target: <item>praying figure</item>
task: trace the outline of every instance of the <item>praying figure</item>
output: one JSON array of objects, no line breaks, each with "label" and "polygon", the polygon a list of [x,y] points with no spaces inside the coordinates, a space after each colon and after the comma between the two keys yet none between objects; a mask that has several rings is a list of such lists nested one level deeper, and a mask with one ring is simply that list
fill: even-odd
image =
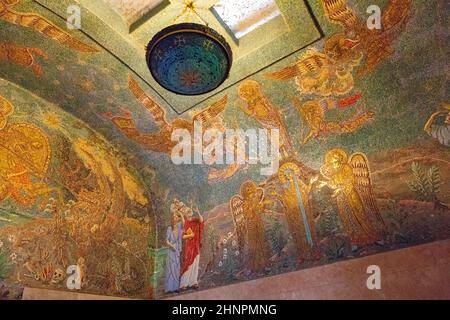
[{"label": "praying figure", "polygon": [[183,234],[184,218],[180,211],[180,202],[175,198],[171,206],[172,221],[171,226],[169,226],[167,230],[166,243],[169,248],[169,253],[167,259],[166,268],[166,272],[165,289],[166,293],[178,292],[180,287],[180,279],[181,265],[180,267],[181,260],[182,242]]},{"label": "praying figure", "polygon": [[185,206],[181,210],[185,217],[183,238],[184,242],[180,284],[180,289],[185,290],[190,288],[194,289],[198,289],[198,278],[200,258],[200,252],[202,244],[204,225],[204,219],[197,208],[195,210],[196,216],[195,216],[192,208]]}]

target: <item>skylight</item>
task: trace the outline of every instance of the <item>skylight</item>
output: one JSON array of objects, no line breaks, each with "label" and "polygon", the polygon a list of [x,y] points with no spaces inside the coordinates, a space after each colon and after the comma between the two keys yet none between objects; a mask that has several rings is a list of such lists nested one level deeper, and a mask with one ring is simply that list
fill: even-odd
[{"label": "skylight", "polygon": [[281,14],[279,9],[274,0],[220,0],[212,9],[227,26],[237,39],[241,38],[263,25],[277,17]]},{"label": "skylight", "polygon": [[157,6],[163,2],[163,0],[102,0],[119,14],[130,24],[134,23]]}]

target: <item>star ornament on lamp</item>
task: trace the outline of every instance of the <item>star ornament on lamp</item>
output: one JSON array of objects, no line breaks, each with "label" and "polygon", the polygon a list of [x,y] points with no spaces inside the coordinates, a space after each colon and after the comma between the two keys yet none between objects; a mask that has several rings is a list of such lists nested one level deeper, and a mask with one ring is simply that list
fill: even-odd
[{"label": "star ornament on lamp", "polygon": [[197,6],[195,1],[185,0],[182,12],[172,21],[176,22],[183,17],[189,17],[198,20],[201,24],[188,22],[178,23],[165,28],[156,34],[148,44],[146,58],[148,66],[153,77],[163,88],[179,95],[192,96],[205,94],[218,88],[228,78],[233,58],[231,49],[224,37],[208,26],[207,22],[198,14],[197,9],[205,9]]}]

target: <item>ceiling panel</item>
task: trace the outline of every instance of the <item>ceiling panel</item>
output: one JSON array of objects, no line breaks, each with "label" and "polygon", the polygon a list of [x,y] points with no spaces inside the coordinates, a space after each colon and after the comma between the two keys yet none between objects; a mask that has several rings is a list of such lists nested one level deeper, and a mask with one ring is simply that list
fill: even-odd
[{"label": "ceiling panel", "polygon": [[[323,33],[317,25],[313,16],[308,7],[307,2],[287,0],[271,0],[238,2],[234,1],[200,0],[195,1],[195,14],[182,14],[186,8],[184,0],[163,1],[159,6],[156,1],[136,1],[138,3],[157,6],[141,19],[139,26],[131,30],[124,27],[124,23],[119,14],[115,17],[105,11],[116,12],[102,0],[78,0],[83,10],[83,25],[82,30],[121,60],[147,82],[166,105],[180,114],[200,105],[241,81],[292,55],[322,38]],[[204,95],[187,97],[174,94],[161,87],[152,77],[146,65],[145,56],[145,48],[152,37],[162,29],[175,23],[188,22],[194,22],[201,23],[202,20],[225,37],[232,49],[234,58],[233,66],[228,79],[219,88],[212,92]],[[230,26],[248,31],[238,39],[231,33],[229,28],[224,21],[212,10],[214,6],[218,7],[225,2],[229,12],[241,12],[240,17],[232,18],[233,14],[228,14]],[[66,15],[67,5],[71,4],[73,0],[62,0],[57,2],[50,0],[35,0],[62,16]],[[260,25],[256,28],[253,27],[251,31],[239,25],[239,21],[246,23],[256,19]],[[267,19],[271,15],[275,16],[271,19]],[[278,15],[276,8],[280,11]]]},{"label": "ceiling panel", "polygon": [[248,0],[220,0],[212,9],[226,25],[237,39],[239,39],[272,20],[281,15],[280,10],[274,0],[260,0],[256,1]]},{"label": "ceiling panel", "polygon": [[120,15],[130,25],[136,22],[141,18],[163,2],[165,0],[103,0],[104,2]]}]

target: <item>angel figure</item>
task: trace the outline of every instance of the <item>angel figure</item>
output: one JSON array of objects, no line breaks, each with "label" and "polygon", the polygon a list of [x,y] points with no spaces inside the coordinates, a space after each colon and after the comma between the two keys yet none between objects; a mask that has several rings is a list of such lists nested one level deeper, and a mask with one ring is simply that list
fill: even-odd
[{"label": "angel figure", "polygon": [[341,149],[333,149],[328,152],[325,157],[325,162],[321,169],[322,179],[319,183],[319,187],[327,186],[334,191],[333,196],[337,203],[339,214],[344,230],[350,238],[352,245],[357,246],[369,245],[380,239],[374,223],[378,221],[384,225],[384,221],[379,212],[373,190],[370,175],[369,163],[367,157],[361,153],[355,153],[349,157],[345,151]]},{"label": "angel figure", "polygon": [[237,235],[241,252],[245,247],[249,270],[253,272],[262,272],[267,265],[268,259],[268,248],[265,236],[265,230],[262,215],[266,204],[264,200],[264,193],[263,189],[258,187],[253,181],[246,181],[241,186],[240,195],[234,196],[230,201],[230,205],[236,227]]},{"label": "angel figure", "polygon": [[340,95],[346,94],[352,90],[354,85],[353,69],[359,65],[362,58],[362,54],[353,50],[356,43],[347,38],[341,34],[337,34],[326,41],[324,53],[312,48],[307,50],[298,60],[295,64],[287,67],[275,72],[265,74],[266,77],[270,79],[286,81],[294,79],[298,88],[298,91],[304,94],[318,94],[322,96],[329,96],[333,94]]},{"label": "angel figure", "polygon": [[278,129],[280,133],[280,148],[284,157],[286,157],[293,152],[293,148],[289,138],[289,135],[281,116],[280,112],[267,98],[262,91],[261,85],[257,81],[251,80],[245,80],[238,86],[238,96],[245,102],[238,105],[247,115],[254,117],[265,129]]},{"label": "angel figure", "polygon": [[12,10],[12,7],[18,4],[20,0],[0,0],[0,19],[12,24],[30,28],[73,50],[86,53],[93,53],[98,52],[98,50],[77,39],[47,19],[35,13],[29,13],[19,12]]},{"label": "angel figure", "polygon": [[401,34],[412,16],[413,0],[390,0],[382,10],[381,25],[381,29],[368,29],[365,18],[360,18],[351,7],[347,6],[347,0],[322,0],[323,6],[326,14],[329,20],[342,26],[347,37],[356,43],[355,50],[362,52],[364,55],[364,61],[362,65],[358,70],[358,77],[371,72],[383,61],[389,57],[394,53],[393,43]]},{"label": "angel figure", "polygon": [[148,150],[163,153],[170,155],[173,148],[179,143],[176,141],[172,141],[172,133],[178,129],[187,129],[193,137],[194,123],[199,122],[202,126],[203,130],[213,127],[221,128],[221,123],[220,114],[226,109],[228,98],[229,97],[225,96],[197,114],[190,120],[186,120],[181,118],[177,118],[170,123],[166,119],[166,111],[149,96],[144,92],[135,79],[129,76],[128,81],[129,89],[136,98],[151,114],[155,122],[159,127],[159,131],[155,133],[143,133],[138,129],[132,117],[131,112],[125,110],[125,114],[121,116],[114,116],[109,113],[103,114],[112,121],[115,126],[120,130],[123,135],[139,144]]},{"label": "angel figure", "polygon": [[347,6],[347,0],[322,0],[326,15],[331,22],[339,24],[344,27],[344,31],[333,35],[325,41],[323,52],[311,48],[294,64],[276,72],[265,74],[268,78],[276,80],[285,80],[295,79],[299,91],[306,94],[314,93],[324,96],[335,94],[340,95],[348,93],[354,86],[353,70],[358,67],[357,76],[362,76],[373,71],[380,63],[394,53],[393,43],[399,36],[410,19],[413,0],[390,0],[383,10],[382,19],[382,29],[376,29],[370,30],[367,26],[365,19],[360,19],[351,7]]},{"label": "angel figure", "polygon": [[281,199],[284,209],[290,235],[293,241],[296,252],[298,256],[298,263],[301,264],[304,260],[319,259],[321,255],[318,245],[318,239],[315,228],[315,224],[311,194],[313,183],[313,177],[308,182],[306,172],[302,172],[301,166],[293,161],[282,164],[278,172],[278,178],[282,185]]},{"label": "angel figure", "polygon": [[303,140],[303,144],[305,144],[311,140],[330,135],[334,135],[354,132],[374,118],[374,112],[363,110],[359,110],[347,120],[339,122],[333,122],[325,120],[325,108],[319,101],[315,100],[308,101],[302,104],[297,98],[293,99],[293,103],[310,130],[307,136]]}]

